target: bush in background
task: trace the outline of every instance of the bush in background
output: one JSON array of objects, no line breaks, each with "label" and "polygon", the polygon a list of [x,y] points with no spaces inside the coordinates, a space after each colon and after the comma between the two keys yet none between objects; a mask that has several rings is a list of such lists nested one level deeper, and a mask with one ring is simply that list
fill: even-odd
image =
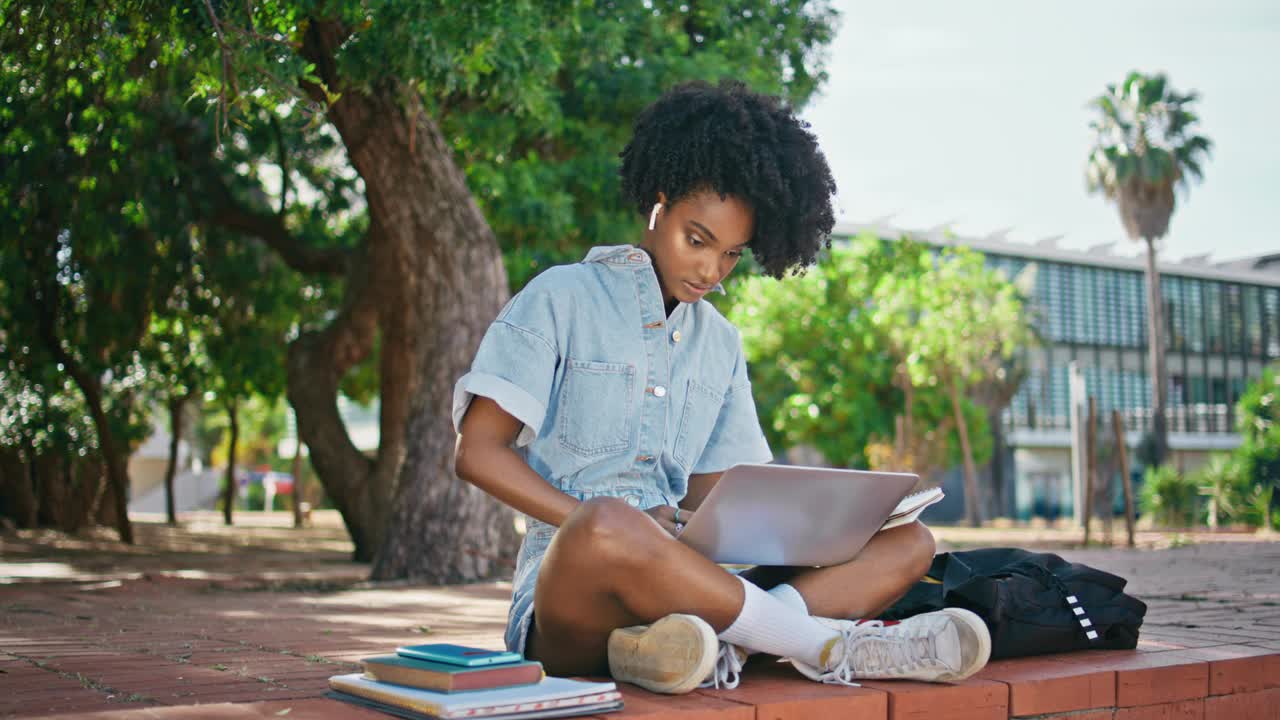
[{"label": "bush in background", "polygon": [[1156,525],[1168,527],[1186,527],[1192,525],[1198,518],[1198,484],[1193,477],[1181,474],[1174,467],[1166,465],[1155,468],[1148,468],[1145,473],[1140,494],[1141,511],[1150,517]]}]

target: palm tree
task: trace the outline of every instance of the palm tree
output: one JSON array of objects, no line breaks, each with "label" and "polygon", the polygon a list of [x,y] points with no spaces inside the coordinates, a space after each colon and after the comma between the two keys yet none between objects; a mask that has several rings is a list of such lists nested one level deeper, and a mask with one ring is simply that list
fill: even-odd
[{"label": "palm tree", "polygon": [[1164,74],[1146,75],[1133,70],[1120,85],[1111,85],[1091,103],[1100,115],[1090,124],[1096,135],[1086,169],[1089,192],[1100,192],[1116,203],[1126,232],[1132,240],[1145,242],[1147,251],[1146,264],[1148,321],[1149,371],[1153,386],[1153,411],[1154,465],[1160,465],[1168,456],[1167,422],[1166,417],[1167,388],[1162,295],[1156,264],[1156,242],[1166,234],[1175,205],[1175,186],[1185,187],[1202,177],[1201,161],[1207,158],[1212,142],[1196,133],[1198,117],[1189,107],[1199,96],[1194,92],[1179,94],[1170,87]]}]

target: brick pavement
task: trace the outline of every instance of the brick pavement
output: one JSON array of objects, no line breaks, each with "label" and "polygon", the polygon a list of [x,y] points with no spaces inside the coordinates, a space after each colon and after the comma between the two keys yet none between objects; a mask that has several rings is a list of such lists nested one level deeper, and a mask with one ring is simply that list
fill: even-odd
[{"label": "brick pavement", "polygon": [[[265,550],[251,543],[221,554],[210,537],[182,540],[182,534],[140,525],[140,538],[169,538],[178,548],[120,551],[105,540],[58,548],[31,537],[0,540],[0,618],[0,717],[181,718],[384,718],[388,716],[322,698],[328,676],[357,669],[357,660],[409,641],[444,640],[494,647],[501,645],[509,585],[501,582],[449,588],[363,585],[356,582],[365,569],[343,561],[340,545],[316,553],[291,546],[288,536]],[[1150,604],[1141,645],[1135,652],[1088,652],[993,662],[974,679],[955,686],[870,681],[861,688],[821,686],[802,679],[790,667],[755,659],[749,664],[741,687],[733,691],[700,691],[674,699],[624,687],[626,711],[608,717],[760,719],[847,717],[869,720],[990,720],[1069,717],[1074,720],[1236,720],[1280,718],[1280,544],[1243,536],[1196,537],[1194,545],[1141,550],[1059,550],[1060,554],[1129,576],[1132,591]],[[938,529],[945,544],[1036,545],[1018,534]],[[269,538],[272,527],[239,529],[231,536]]]}]

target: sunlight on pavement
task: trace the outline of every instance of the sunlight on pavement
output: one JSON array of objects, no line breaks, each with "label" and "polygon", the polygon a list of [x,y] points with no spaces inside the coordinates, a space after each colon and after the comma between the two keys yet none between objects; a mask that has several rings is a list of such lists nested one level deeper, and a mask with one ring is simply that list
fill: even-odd
[{"label": "sunlight on pavement", "polygon": [[57,562],[32,562],[28,563],[16,562],[2,562],[0,566],[0,584],[10,583],[28,579],[66,579],[75,578],[80,575],[70,564]]}]

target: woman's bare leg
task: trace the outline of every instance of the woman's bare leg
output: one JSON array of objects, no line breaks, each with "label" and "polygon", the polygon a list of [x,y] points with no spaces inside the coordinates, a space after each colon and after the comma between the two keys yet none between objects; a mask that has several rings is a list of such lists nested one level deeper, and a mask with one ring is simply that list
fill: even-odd
[{"label": "woman's bare leg", "polygon": [[744,576],[755,584],[767,589],[784,582],[790,584],[800,593],[812,615],[836,618],[874,618],[905,594],[928,571],[935,552],[935,543],[931,531],[921,523],[915,522],[875,534],[856,557],[843,564],[819,568],[760,567],[747,571]]},{"label": "woman's bare leg", "polygon": [[675,539],[646,514],[615,498],[595,498],[580,505],[559,529],[542,562],[535,591],[535,620],[525,655],[542,662],[550,675],[601,674],[608,669],[607,647],[609,634],[617,628],[650,623],[675,612],[701,616],[718,634],[734,622],[743,606],[744,586],[728,572]]}]

